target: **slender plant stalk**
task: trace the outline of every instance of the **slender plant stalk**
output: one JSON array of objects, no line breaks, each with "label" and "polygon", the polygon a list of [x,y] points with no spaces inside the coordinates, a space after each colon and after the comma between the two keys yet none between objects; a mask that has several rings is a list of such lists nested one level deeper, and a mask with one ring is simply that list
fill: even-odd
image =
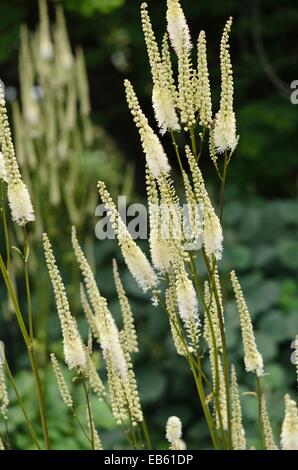
[{"label": "slender plant stalk", "polygon": [[147,448],[149,450],[153,449],[152,448],[152,446],[150,436],[148,430],[147,424],[144,416],[143,415],[142,428],[145,439]]},{"label": "slender plant stalk", "polygon": [[49,450],[51,447],[48,432],[46,416],[45,411],[45,402],[43,393],[38,369],[36,363],[35,356],[33,348],[33,344],[27,331],[23,318],[15,293],[10,281],[2,256],[0,254],[0,268],[12,303],[14,307],[15,312],[17,319],[24,341],[26,345],[29,357],[32,370],[35,380],[35,385],[38,398],[40,414],[42,428],[46,447]]},{"label": "slender plant stalk", "polygon": [[37,394],[38,398],[40,415],[42,428],[46,447],[47,450],[51,450],[51,446],[48,431],[47,421],[46,417],[45,408],[45,400],[38,369],[32,344],[30,347],[27,347],[28,352],[32,369],[34,375]]},{"label": "slender plant stalk", "polygon": [[259,378],[256,374],[256,388],[258,400],[258,423],[259,431],[261,439],[262,449],[265,450],[265,442],[263,425],[262,418],[262,398],[263,394],[261,382],[260,377]]},{"label": "slender plant stalk", "polygon": [[181,173],[182,175],[183,173],[183,168],[180,156],[178,144],[177,144],[173,131],[171,131],[170,134],[172,138],[172,142],[175,149],[175,151],[177,159]]},{"label": "slender plant stalk", "polygon": [[195,135],[194,131],[194,127],[193,126],[190,130],[190,134],[192,150],[194,158],[197,160],[197,151]]},{"label": "slender plant stalk", "polygon": [[26,227],[25,225],[23,229],[24,237],[24,266],[25,278],[26,292],[27,300],[28,314],[29,334],[31,342],[33,342],[33,315],[32,310],[31,291],[30,287],[29,266],[29,258],[30,248],[28,234]]},{"label": "slender plant stalk", "polygon": [[227,173],[227,169],[229,161],[228,153],[226,152],[225,151],[224,163],[223,172],[221,180],[220,197],[220,221],[221,223],[223,219],[224,201],[224,196],[225,188]]},{"label": "slender plant stalk", "polygon": [[18,402],[22,411],[27,426],[33,441],[36,446],[38,450],[41,450],[38,440],[30,420],[28,416],[25,408],[23,402],[19,393],[15,382],[9,366],[6,360],[5,361],[5,368],[8,378],[15,393]]},{"label": "slender plant stalk", "polygon": [[84,376],[81,373],[81,376],[84,392],[86,400],[88,416],[90,425],[90,433],[91,447],[93,451],[95,448],[94,442],[93,421],[91,407],[88,390]]},{"label": "slender plant stalk", "polygon": [[73,409],[72,408],[73,414],[72,412],[73,417],[78,424],[81,430],[88,441],[90,444],[91,442],[90,437],[89,437],[84,428],[81,422],[75,413]]}]

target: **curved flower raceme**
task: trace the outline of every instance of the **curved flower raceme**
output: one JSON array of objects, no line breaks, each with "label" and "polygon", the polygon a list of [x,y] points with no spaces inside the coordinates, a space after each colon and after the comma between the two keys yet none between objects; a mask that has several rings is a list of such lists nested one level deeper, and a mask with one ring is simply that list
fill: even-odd
[{"label": "curved flower raceme", "polygon": [[237,145],[236,124],[235,114],[233,108],[233,81],[232,68],[229,49],[229,38],[232,22],[232,18],[229,18],[225,26],[221,42],[220,52],[221,70],[221,78],[222,82],[221,87],[221,93],[220,108],[215,118],[214,135],[214,142],[218,152],[222,153],[228,150],[233,151]]},{"label": "curved flower raceme", "polygon": [[75,318],[71,314],[70,309],[64,285],[56,264],[56,262],[48,236],[44,232],[43,237],[43,242],[46,261],[55,296],[57,309],[61,325],[63,340],[63,348],[65,361],[69,369],[77,368],[85,370],[87,363],[86,352],[79,332]]},{"label": "curved flower raceme", "polygon": [[28,189],[22,179],[18,164],[15,156],[15,152],[11,137],[11,133],[8,120],[4,94],[4,88],[2,83],[0,83],[0,141],[2,149],[2,154],[4,162],[4,167],[2,166],[1,176],[3,180],[6,180],[8,185],[8,200],[12,218],[18,225],[23,226],[28,222],[35,220],[34,211]]}]

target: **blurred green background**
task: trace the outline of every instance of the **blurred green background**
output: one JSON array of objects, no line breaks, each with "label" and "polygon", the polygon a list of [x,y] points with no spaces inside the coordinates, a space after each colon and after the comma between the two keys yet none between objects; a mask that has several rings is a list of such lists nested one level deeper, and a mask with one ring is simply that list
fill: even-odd
[{"label": "blurred green background", "polygon": [[[282,397],[290,388],[295,389],[295,367],[290,363],[291,344],[298,332],[298,206],[297,199],[298,177],[297,151],[298,108],[290,100],[290,83],[298,78],[297,47],[298,6],[295,1],[262,0],[211,2],[184,0],[182,4],[194,39],[202,28],[206,31],[214,110],[218,108],[220,88],[219,45],[222,28],[230,14],[234,17],[231,45],[235,87],[235,106],[240,142],[229,170],[224,221],[225,237],[224,258],[220,266],[223,276],[227,336],[233,360],[237,366],[242,392],[252,390],[254,386],[249,375],[244,374],[238,317],[231,294],[228,272],[233,268],[238,272],[255,325],[257,341],[266,363],[266,390],[268,394],[268,408],[277,438],[283,411]],[[134,190],[136,200],[144,198],[144,161],[137,133],[126,105],[122,82],[127,76],[133,83],[143,108],[150,120],[154,123],[151,102],[151,79],[140,22],[139,8],[141,1],[117,0],[63,0],[72,46],[82,45],[85,53],[89,78],[93,121],[103,127],[120,149],[120,168],[132,163],[135,167]],[[208,447],[208,435],[194,391],[194,387],[183,359],[177,357],[173,348],[166,319],[161,311],[153,308],[149,298],[145,299],[123,267],[124,283],[130,297],[135,315],[141,348],[136,361],[136,369],[142,401],[154,444],[159,447],[165,446],[164,428],[167,417],[175,413],[182,419],[185,430],[184,438],[190,448]],[[7,86],[18,88],[19,25],[24,22],[33,30],[38,20],[37,3],[33,0],[0,1],[0,62],[1,78]],[[55,407],[49,407],[51,435],[55,448],[84,448],[85,444],[76,428],[69,436],[70,419],[59,399],[51,371],[45,368],[48,404],[55,400]],[[15,369],[22,370],[17,375],[17,381],[34,420],[37,416],[30,378],[13,318],[0,315],[1,338],[9,345],[8,355]],[[113,313],[119,314],[111,278],[111,257],[118,254],[114,242],[101,242],[94,239],[94,256],[99,284],[103,294],[109,299]],[[52,295],[45,294],[50,287],[44,272],[43,289],[34,289],[33,301],[35,306],[42,304],[51,307],[45,326],[49,339],[49,349],[60,352],[60,336]],[[78,306],[77,289],[72,280],[77,277],[66,226],[59,241],[58,262],[64,269],[74,310]],[[105,448],[114,448],[122,438],[105,407],[97,403],[95,407],[97,423]],[[252,436],[256,434],[257,400],[249,395],[243,395],[242,400],[249,445],[257,445]],[[31,443],[23,432],[21,416],[17,407],[10,409],[9,430],[16,446],[29,447]],[[165,31],[165,0],[148,0],[150,14],[158,39]],[[202,161],[203,170],[216,203],[219,189],[214,169],[208,158]],[[165,147],[172,153],[170,141],[164,137]],[[77,399],[83,412],[82,397],[78,394]],[[44,271],[42,251],[38,255]],[[91,217],[88,227],[97,223]],[[51,16],[54,2],[49,2]]]}]

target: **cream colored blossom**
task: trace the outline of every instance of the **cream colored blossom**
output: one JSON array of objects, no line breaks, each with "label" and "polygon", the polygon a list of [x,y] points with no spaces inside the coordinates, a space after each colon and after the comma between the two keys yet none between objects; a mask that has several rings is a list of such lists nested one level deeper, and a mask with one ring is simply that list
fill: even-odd
[{"label": "cream colored blossom", "polygon": [[152,101],[156,119],[163,135],[167,130],[179,130],[180,126],[179,127],[178,117],[175,108],[175,103],[172,91],[172,81],[169,75],[168,62],[166,65],[161,59],[158,47],[147,10],[147,4],[143,3],[141,6],[141,13],[143,30],[145,38],[150,65],[153,82],[153,86]]},{"label": "cream colored blossom", "polygon": [[245,368],[247,372],[255,372],[258,377],[262,376],[264,374],[263,365],[263,360],[262,356],[259,352],[256,344],[250,314],[243,295],[240,284],[237,278],[235,271],[231,271],[231,279],[240,317],[240,322],[241,326],[242,336],[244,351],[244,358]]},{"label": "cream colored blossom", "polygon": [[188,25],[183,11],[179,0],[167,0],[167,11],[166,15],[167,21],[167,29],[170,39],[172,45],[178,57],[184,48],[189,52],[192,46],[190,34]]},{"label": "cream colored blossom", "polygon": [[153,86],[152,101],[156,119],[161,130],[161,134],[164,134],[167,130],[174,131],[179,131],[180,127],[177,114],[174,105],[172,98],[171,91],[167,88],[166,84],[162,78],[159,84]]},{"label": "cream colored blossom", "polygon": [[185,271],[177,273],[176,282],[176,288],[177,302],[180,316],[183,322],[186,324],[192,319],[198,319],[198,304],[195,290],[193,284],[187,275]]},{"label": "cream colored blossom", "polygon": [[21,180],[17,182],[12,181],[8,183],[8,199],[12,217],[13,221],[19,225],[24,226],[27,222],[35,220],[35,216],[28,189],[24,182]]},{"label": "cream colored blossom", "polygon": [[179,449],[181,445],[182,429],[182,425],[181,421],[178,417],[174,416],[172,416],[168,418],[166,426],[166,438],[170,444],[170,449],[175,450],[179,450]]},{"label": "cream colored blossom", "polygon": [[0,85],[0,140],[6,173],[6,178],[8,185],[8,201],[13,221],[22,226],[26,224],[27,222],[35,220],[34,212],[29,193],[27,188],[22,179],[18,164],[15,156],[15,152],[11,137],[11,133],[8,120],[4,94],[4,88],[2,82]]},{"label": "cream colored blossom", "polygon": [[66,406],[73,408],[73,402],[72,397],[64,377],[63,374],[56,357],[54,353],[51,353],[50,356],[54,373],[56,378],[57,383],[61,397]]},{"label": "cream colored blossom", "polygon": [[139,105],[137,97],[131,84],[127,79],[124,83],[125,86],[126,96],[129,108],[133,116],[134,121],[139,131],[143,150],[144,152],[149,169],[153,177],[157,179],[169,173],[170,171],[170,167],[168,160],[161,143],[149,124]]},{"label": "cream colored blossom", "polygon": [[4,451],[5,449],[3,442],[0,436],[0,451]]},{"label": "cream colored blossom", "polygon": [[229,38],[232,22],[232,18],[229,18],[225,26],[221,41],[220,53],[221,69],[221,93],[220,108],[215,118],[214,135],[214,141],[218,152],[221,153],[230,150],[234,150],[237,144],[236,127],[236,120],[233,108],[233,79],[232,68],[229,49]]},{"label": "cream colored blossom", "polygon": [[87,364],[86,357],[86,352],[79,333],[76,320],[71,314],[69,305],[64,285],[57,266],[50,242],[48,238],[47,234],[43,234],[43,242],[46,261],[55,296],[57,309],[61,325],[63,340],[63,348],[65,361],[69,369],[78,368],[84,370]]},{"label": "cream colored blossom", "polygon": [[242,416],[241,407],[237,382],[236,371],[234,365],[232,365],[231,380],[231,397],[232,419],[232,425],[231,429],[232,433],[232,444],[234,450],[246,450],[246,444],[245,431],[243,427],[242,420]]},{"label": "cream colored blossom", "polygon": [[288,393],[285,397],[285,414],[284,419],[282,424],[281,439],[281,444],[282,450],[298,450],[298,414],[296,402],[289,397]]}]

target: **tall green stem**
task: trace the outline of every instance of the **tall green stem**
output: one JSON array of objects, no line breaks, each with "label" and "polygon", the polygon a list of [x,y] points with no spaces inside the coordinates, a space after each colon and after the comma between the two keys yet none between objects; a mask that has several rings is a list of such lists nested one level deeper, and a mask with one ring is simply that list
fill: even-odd
[{"label": "tall green stem", "polygon": [[41,449],[37,439],[36,435],[26,411],[22,400],[13,377],[9,366],[6,360],[5,361],[5,367],[8,378],[13,388],[18,402],[22,411],[27,426],[33,441],[39,451]]},{"label": "tall green stem", "polygon": [[227,152],[225,152],[225,156],[224,163],[223,172],[221,180],[220,199],[220,222],[222,222],[223,216],[224,202],[224,198],[225,186],[227,174],[227,169],[229,160]]},{"label": "tall green stem", "polygon": [[260,377],[259,378],[256,374],[256,387],[258,399],[258,424],[261,440],[262,445],[262,449],[265,450],[265,442],[263,425],[262,416],[262,398],[263,394],[261,382]]},{"label": "tall green stem", "polygon": [[28,233],[26,227],[26,225],[23,229],[24,237],[24,262],[25,282],[26,290],[27,302],[28,314],[29,334],[31,342],[33,342],[33,317],[32,310],[31,291],[30,287],[29,266],[29,249],[30,251]]},{"label": "tall green stem", "polygon": [[86,402],[87,406],[87,410],[89,422],[90,431],[91,445],[93,451],[95,449],[94,440],[93,420],[91,406],[89,395],[85,379],[82,374],[81,376],[83,385],[83,386]]},{"label": "tall green stem", "polygon": [[175,149],[175,151],[178,162],[181,172],[182,175],[183,173],[183,168],[180,156],[179,149],[178,145],[175,139],[175,137],[173,131],[171,131],[170,134],[172,138],[172,142]]},{"label": "tall green stem", "polygon": [[33,344],[28,334],[18,302],[13,288],[10,281],[5,264],[4,264],[2,256],[0,254],[0,269],[2,273],[8,292],[11,301],[14,307],[15,312],[17,319],[24,341],[26,345],[30,361],[31,366],[35,381],[35,385],[38,398],[42,429],[46,447],[49,450],[51,447],[48,432],[46,416],[45,411],[45,403],[39,374],[37,366],[33,349]]}]

